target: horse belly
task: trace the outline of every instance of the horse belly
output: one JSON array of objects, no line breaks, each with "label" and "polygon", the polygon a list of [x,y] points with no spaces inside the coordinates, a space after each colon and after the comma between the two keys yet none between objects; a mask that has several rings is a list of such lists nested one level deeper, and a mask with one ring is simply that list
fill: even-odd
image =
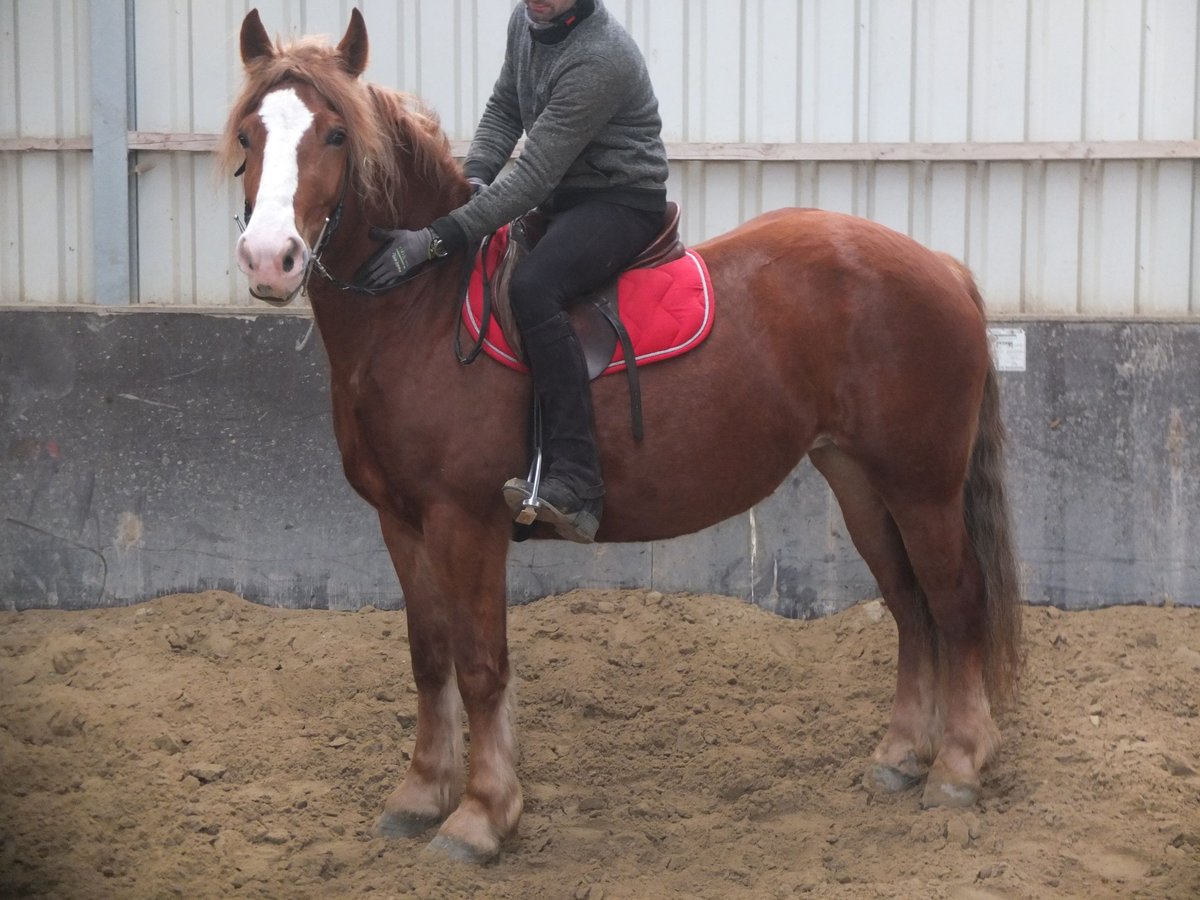
[{"label": "horse belly", "polygon": [[643,443],[635,444],[630,436],[627,394],[621,379],[606,379],[597,395],[597,414],[607,491],[600,540],[639,541],[663,539],[697,531],[745,511],[769,495],[792,472],[818,437],[816,405],[787,371],[781,373],[769,359],[745,360],[735,367],[729,366],[730,342],[716,329],[703,348],[679,359],[649,368],[642,373],[645,431]]}]

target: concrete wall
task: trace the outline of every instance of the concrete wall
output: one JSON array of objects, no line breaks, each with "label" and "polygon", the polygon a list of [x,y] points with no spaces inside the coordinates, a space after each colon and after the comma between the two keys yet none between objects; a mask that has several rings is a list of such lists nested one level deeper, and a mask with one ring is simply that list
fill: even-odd
[{"label": "concrete wall", "polygon": [[[293,607],[395,607],[402,601],[371,510],[344,483],[329,421],[324,355],[310,319],[299,315],[226,316],[185,313],[0,310],[0,606],[77,608],[130,603],[172,592],[222,587],[263,603]],[[1123,603],[1200,602],[1200,525],[1198,417],[1200,321],[1024,321],[992,323],[1017,328],[1026,353],[1005,352],[1002,388],[1011,441],[1009,479],[1029,601],[1075,608]],[[583,547],[548,541],[514,545],[509,568],[509,597],[514,603],[580,586],[635,586],[736,595],[792,617],[824,614],[876,594],[873,581],[851,546],[823,480],[804,462],[773,496],[748,513],[692,537],[650,544]]]}]

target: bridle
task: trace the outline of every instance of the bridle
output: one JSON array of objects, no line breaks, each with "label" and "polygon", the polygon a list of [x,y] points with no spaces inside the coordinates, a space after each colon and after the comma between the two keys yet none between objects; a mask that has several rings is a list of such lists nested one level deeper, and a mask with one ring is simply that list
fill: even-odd
[{"label": "bridle", "polygon": [[[299,287],[284,301],[260,296],[250,287],[249,292],[257,299],[272,303],[289,303],[299,294],[308,296],[308,283],[314,269],[333,285],[345,291],[352,291],[373,296],[392,290],[396,285],[390,285],[377,289],[368,289],[339,278],[331,273],[320,258],[341,223],[351,175],[349,159],[347,160],[339,200],[330,215],[325,218],[320,234],[310,253]],[[466,258],[457,296],[460,300],[465,296],[476,256],[481,257],[483,268],[482,277],[484,293],[483,326],[471,349],[464,352],[461,340],[461,318],[456,329],[454,341],[455,355],[461,365],[469,365],[478,357],[484,345],[491,312],[491,291],[486,263],[486,253],[490,236],[465,254]],[[249,199],[245,197],[243,215],[233,217],[240,233],[245,232],[253,211]],[[433,271],[437,267],[430,266],[421,270],[409,280],[414,280]],[[247,165],[244,161],[233,174],[235,178],[243,176]]]},{"label": "bridle", "polygon": [[[332,283],[344,290],[355,290],[365,293],[374,293],[339,279],[330,273],[320,258],[341,223],[351,175],[348,159],[343,174],[341,190],[338,201],[331,213],[325,219],[317,240],[309,254],[299,287],[282,303],[290,302],[297,294],[308,295],[308,283],[314,269]],[[239,233],[244,233],[247,227],[253,211],[250,202],[247,197],[244,201],[243,217],[234,216],[234,220],[239,229]],[[251,287],[250,294],[258,299],[273,303],[282,302],[275,298],[268,298],[257,295]],[[234,173],[235,178],[244,175],[246,165],[244,161]]]}]

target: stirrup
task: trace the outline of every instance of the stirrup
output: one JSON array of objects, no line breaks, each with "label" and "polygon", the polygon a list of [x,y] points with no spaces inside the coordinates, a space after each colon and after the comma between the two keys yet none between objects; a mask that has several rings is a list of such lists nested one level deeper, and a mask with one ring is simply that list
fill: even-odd
[{"label": "stirrup", "polygon": [[[531,482],[520,478],[511,478],[502,488],[505,502],[518,518],[531,512],[536,516],[536,521],[552,526],[560,537],[578,543],[593,543],[599,527],[602,505],[600,499],[588,500],[577,497],[563,484],[562,489],[568,492],[564,497],[580,504],[577,509],[557,501],[552,497],[533,497]],[[536,502],[536,506],[527,505],[531,501]],[[523,525],[532,526],[532,521]]]},{"label": "stirrup", "polygon": [[[526,481],[530,488],[529,494],[522,502],[514,517],[515,525],[529,527],[536,521],[541,505],[539,494],[543,465],[542,428],[541,404],[535,397],[533,405],[532,423],[534,454]],[[506,483],[505,487],[509,486],[515,479]]]}]

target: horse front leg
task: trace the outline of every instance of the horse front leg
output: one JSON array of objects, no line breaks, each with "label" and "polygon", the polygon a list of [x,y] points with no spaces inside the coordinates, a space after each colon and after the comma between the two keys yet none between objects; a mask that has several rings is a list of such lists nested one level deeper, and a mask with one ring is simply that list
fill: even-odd
[{"label": "horse front leg", "polygon": [[430,848],[461,860],[482,864],[497,858],[502,842],[514,834],[524,805],[516,770],[518,750],[514,727],[506,629],[506,561],[510,533],[507,512],[498,502],[490,515],[472,517],[448,504],[431,512],[425,523],[426,542],[434,571],[450,610],[450,631],[457,685],[466,710],[470,732],[469,775],[461,803],[441,827]]},{"label": "horse front leg", "polygon": [[385,514],[380,516],[383,535],[404,593],[412,669],[417,693],[417,723],[413,756],[403,782],[387,800],[374,832],[381,837],[413,837],[441,823],[457,805],[464,779],[461,708],[454,668],[450,614],[442,597],[420,534]]}]

